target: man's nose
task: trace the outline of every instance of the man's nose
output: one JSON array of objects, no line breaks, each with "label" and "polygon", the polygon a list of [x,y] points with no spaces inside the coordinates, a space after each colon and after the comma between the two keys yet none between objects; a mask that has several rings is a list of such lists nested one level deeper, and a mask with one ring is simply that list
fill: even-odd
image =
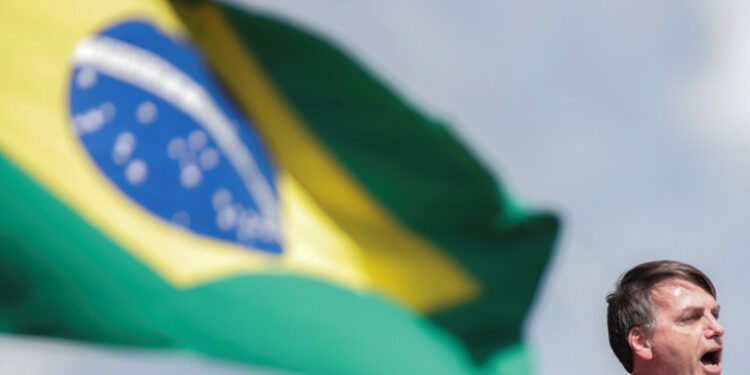
[{"label": "man's nose", "polygon": [[710,318],[710,322],[707,330],[706,331],[706,338],[722,337],[725,331],[725,328],[719,323],[717,319],[712,316]]}]

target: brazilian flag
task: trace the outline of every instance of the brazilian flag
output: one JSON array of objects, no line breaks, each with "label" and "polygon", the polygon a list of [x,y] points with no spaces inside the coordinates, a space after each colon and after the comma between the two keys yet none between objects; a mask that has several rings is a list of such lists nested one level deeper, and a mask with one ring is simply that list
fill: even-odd
[{"label": "brazilian flag", "polygon": [[209,1],[115,0],[54,3],[4,2],[0,7],[0,80],[0,331],[159,349],[180,349],[262,367],[307,374],[530,374],[532,365],[520,329],[554,244],[559,224],[553,215],[520,208],[445,126],[409,105],[346,52],[300,27],[253,10]]}]

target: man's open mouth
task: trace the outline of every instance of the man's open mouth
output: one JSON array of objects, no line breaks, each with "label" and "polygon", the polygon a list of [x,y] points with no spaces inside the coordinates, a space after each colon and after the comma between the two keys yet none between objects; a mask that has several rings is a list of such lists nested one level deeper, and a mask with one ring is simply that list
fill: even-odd
[{"label": "man's open mouth", "polygon": [[721,351],[720,347],[715,349],[712,349],[707,352],[700,358],[700,362],[709,370],[719,369],[721,362]]}]

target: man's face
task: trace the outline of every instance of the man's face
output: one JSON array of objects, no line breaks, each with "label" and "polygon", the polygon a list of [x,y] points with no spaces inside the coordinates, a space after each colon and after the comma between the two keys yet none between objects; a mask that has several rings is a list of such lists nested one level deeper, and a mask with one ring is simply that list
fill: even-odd
[{"label": "man's face", "polygon": [[711,295],[695,284],[681,279],[673,278],[658,282],[652,291],[652,299],[655,305],[655,315],[656,325],[651,336],[654,369],[660,374],[679,375],[691,375],[720,374],[722,369],[721,362],[724,329],[718,322],[719,306]]}]

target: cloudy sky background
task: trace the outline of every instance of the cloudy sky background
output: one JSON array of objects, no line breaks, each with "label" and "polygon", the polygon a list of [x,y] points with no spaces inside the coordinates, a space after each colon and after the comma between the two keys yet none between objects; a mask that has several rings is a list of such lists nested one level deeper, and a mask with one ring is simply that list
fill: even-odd
[{"label": "cloudy sky background", "polygon": [[[729,1],[549,1],[398,1],[359,2],[341,1],[261,1],[247,1],[260,9],[290,19],[344,47],[410,101],[430,115],[447,121],[515,195],[529,205],[557,210],[564,221],[563,236],[527,326],[527,335],[537,354],[539,375],[625,374],[610,351],[606,339],[604,298],[619,274],[638,262],[672,257],[697,265],[715,281],[722,306],[722,323],[727,327],[724,375],[750,374],[750,363],[743,361],[743,348],[750,347],[750,330],[743,319],[750,306],[747,295],[750,236],[747,225],[750,208],[750,58],[750,5]],[[160,356],[138,352],[123,353],[45,341],[0,337],[0,373],[49,374],[164,374],[247,374],[236,365],[210,363],[178,355]]]}]

